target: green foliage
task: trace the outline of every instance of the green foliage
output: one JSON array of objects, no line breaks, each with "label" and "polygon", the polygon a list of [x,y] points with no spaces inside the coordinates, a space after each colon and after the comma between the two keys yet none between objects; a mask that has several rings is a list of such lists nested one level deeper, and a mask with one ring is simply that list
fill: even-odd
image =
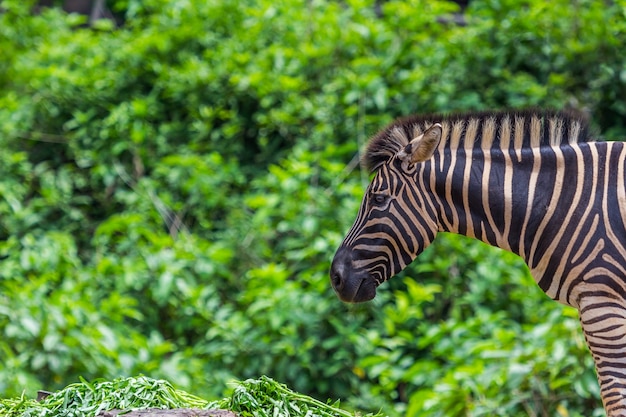
[{"label": "green foliage", "polygon": [[[141,377],[118,378],[111,381],[100,379],[90,382],[82,378],[80,382],[71,384],[39,401],[22,397],[11,399],[0,399],[0,415],[7,417],[44,417],[48,416],[79,417],[98,416],[102,411],[117,410],[126,411],[152,409],[194,409],[225,410],[235,411],[239,416],[280,417],[299,417],[304,415],[314,417],[354,417],[363,415],[341,409],[338,401],[332,404],[319,401],[313,398],[293,391],[285,386],[265,376],[235,383],[231,394],[219,401],[209,401],[175,388],[167,381]],[[382,417],[383,413],[368,414],[364,417]]]},{"label": "green foliage", "polygon": [[118,27],[104,20],[89,28],[84,18],[51,7],[32,13],[33,1],[3,0],[0,6],[0,255],[0,395],[14,397],[40,389],[57,390],[81,376],[91,379],[143,374],[166,379],[209,398],[222,398],[226,381],[268,375],[316,398],[339,398],[368,412],[383,409],[390,415],[592,415],[599,412],[598,387],[574,312],[547,299],[532,281],[520,259],[457,236],[443,235],[404,274],[381,287],[377,300],[364,306],[343,306],[331,292],[327,276],[329,261],[356,213],[368,175],[358,166],[358,151],[367,137],[393,118],[411,113],[529,106],[578,107],[590,113],[606,139],[626,136],[624,53],[626,22],[621,2],[473,0],[465,13],[466,26],[445,23],[458,8],[446,1],[282,1],[118,0],[106,2],[123,23]]},{"label": "green foliage", "polygon": [[209,402],[198,397],[177,389],[165,380],[156,380],[142,376],[140,377],[118,378],[111,381],[100,379],[90,382],[83,379],[79,382],[68,385],[61,390],[46,397],[39,402],[22,397],[14,400],[0,400],[0,415],[10,417],[43,417],[50,416],[77,417],[96,416],[102,411],[115,410],[127,410],[153,408],[162,409],[185,408],[203,408],[208,406]]},{"label": "green foliage", "polygon": [[[334,404],[324,403],[313,398],[295,392],[270,378],[264,376],[258,379],[251,379],[238,383],[230,396],[216,403],[220,408],[234,411],[242,417],[296,417],[305,416],[318,417],[354,417],[362,415],[342,410],[338,402]],[[380,412],[375,414],[367,414],[366,417],[380,417],[384,415]]]}]

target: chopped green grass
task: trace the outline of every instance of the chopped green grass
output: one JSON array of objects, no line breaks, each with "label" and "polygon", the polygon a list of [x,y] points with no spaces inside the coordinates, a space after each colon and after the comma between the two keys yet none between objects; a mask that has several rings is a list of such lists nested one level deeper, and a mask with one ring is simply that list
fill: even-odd
[{"label": "chopped green grass", "polygon": [[167,381],[141,376],[137,377],[117,379],[112,381],[97,380],[90,383],[83,379],[78,383],[72,384],[38,402],[23,397],[17,400],[0,400],[0,416],[5,417],[80,417],[95,416],[101,411],[116,409],[125,410],[153,408],[169,409],[176,408],[203,408],[208,405],[208,401],[176,389]]},{"label": "chopped green grass", "polygon": [[[169,409],[180,408],[221,409],[230,410],[243,417],[353,417],[361,415],[340,409],[338,402],[331,404],[322,402],[305,395],[294,392],[284,385],[264,376],[257,380],[247,380],[236,384],[232,395],[219,401],[211,402],[175,388],[167,381],[141,376],[137,377],[116,379],[112,381],[100,380],[89,382],[81,378],[80,382],[70,385],[39,402],[23,397],[12,399],[0,399],[0,417],[95,417],[99,412],[113,409],[130,410],[152,408]],[[380,414],[368,414],[367,417],[384,417]]]},{"label": "chopped green grass", "polygon": [[[346,411],[339,408],[339,402],[332,404],[327,404],[305,395],[297,393],[289,389],[283,384],[277,382],[263,375],[260,379],[251,379],[237,383],[232,395],[213,404],[218,408],[230,410],[243,417],[352,417],[359,416],[359,414]],[[367,417],[383,417],[382,413],[368,414]]]}]

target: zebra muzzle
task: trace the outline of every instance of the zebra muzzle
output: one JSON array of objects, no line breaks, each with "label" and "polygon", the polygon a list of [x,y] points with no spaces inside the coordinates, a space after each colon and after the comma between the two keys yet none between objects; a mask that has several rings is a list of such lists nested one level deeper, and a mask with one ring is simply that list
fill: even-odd
[{"label": "zebra muzzle", "polygon": [[355,271],[352,267],[350,251],[340,247],[333,260],[330,271],[330,277],[332,286],[339,298],[345,302],[355,303],[368,301],[374,298],[376,294],[376,282],[364,271]]}]

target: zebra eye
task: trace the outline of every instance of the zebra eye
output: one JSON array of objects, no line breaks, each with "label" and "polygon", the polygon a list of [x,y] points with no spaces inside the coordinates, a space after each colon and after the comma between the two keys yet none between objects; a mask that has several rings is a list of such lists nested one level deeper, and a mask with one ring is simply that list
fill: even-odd
[{"label": "zebra eye", "polygon": [[380,194],[376,194],[373,196],[373,200],[376,205],[381,205],[385,203],[387,199],[388,198],[384,195]]}]

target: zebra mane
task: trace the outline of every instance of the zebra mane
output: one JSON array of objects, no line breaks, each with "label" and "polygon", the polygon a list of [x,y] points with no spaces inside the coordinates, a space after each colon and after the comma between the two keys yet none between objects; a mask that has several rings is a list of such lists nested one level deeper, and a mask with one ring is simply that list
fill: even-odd
[{"label": "zebra mane", "polygon": [[518,150],[543,146],[558,146],[563,144],[593,141],[589,133],[589,125],[587,117],[578,112],[568,111],[526,110],[527,111],[463,113],[448,115],[416,115],[398,119],[373,136],[368,145],[363,160],[369,170],[374,171],[387,162],[413,139],[421,134],[434,123],[441,123],[443,130],[442,139],[438,149],[448,148],[453,149],[465,148]]}]

